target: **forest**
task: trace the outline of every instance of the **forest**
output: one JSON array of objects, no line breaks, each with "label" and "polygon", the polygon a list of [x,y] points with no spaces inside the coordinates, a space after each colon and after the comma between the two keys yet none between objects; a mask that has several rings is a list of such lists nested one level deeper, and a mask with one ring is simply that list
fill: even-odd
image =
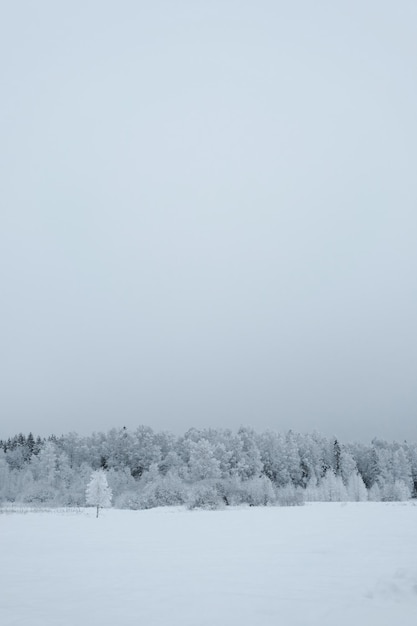
[{"label": "forest", "polygon": [[117,508],[146,509],[161,506],[184,505],[189,507],[214,509],[232,505],[246,504],[251,506],[280,505],[298,505],[311,501],[402,501],[417,496],[417,444],[390,442],[374,438],[371,443],[342,443],[335,437],[328,438],[316,432],[308,434],[268,431],[259,433],[248,427],[241,427],[236,431],[225,429],[191,429],[179,437],[167,431],[156,432],[148,426],[141,425],[133,431],[123,428],[81,436],[73,432],[61,436],[37,437],[20,433],[6,440],[0,440],[0,502],[55,506],[84,506],[86,487],[93,471],[103,469],[113,494],[113,506]]}]

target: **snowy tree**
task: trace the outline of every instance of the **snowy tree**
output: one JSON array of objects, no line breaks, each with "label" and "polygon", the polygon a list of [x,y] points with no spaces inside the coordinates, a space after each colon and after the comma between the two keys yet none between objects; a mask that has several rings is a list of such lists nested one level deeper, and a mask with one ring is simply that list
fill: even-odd
[{"label": "snowy tree", "polygon": [[408,487],[410,492],[413,487],[412,473],[410,461],[401,447],[393,452],[392,461],[392,474],[391,474],[393,481],[402,481]]},{"label": "snowy tree", "polygon": [[290,430],[286,435],[285,443],[286,459],[286,463],[288,470],[289,475],[292,482],[295,486],[302,484],[302,476],[301,461],[298,448],[296,435]]},{"label": "snowy tree", "polygon": [[107,473],[107,479],[113,495],[113,499],[128,491],[134,490],[136,485],[136,481],[132,476],[129,468],[125,466],[125,468],[118,470],[111,468]]},{"label": "snowy tree", "polygon": [[341,455],[342,453],[340,445],[337,439],[335,438],[334,437],[333,448],[333,460],[332,458],[333,463],[332,464],[336,475],[340,475],[340,469],[341,469],[340,465]]},{"label": "snowy tree", "polygon": [[342,478],[345,485],[347,485],[351,476],[355,476],[358,472],[356,463],[354,459],[350,453],[343,449],[340,454],[339,461],[339,472]]},{"label": "snowy tree", "polygon": [[285,442],[282,435],[269,431],[262,433],[259,439],[259,446],[264,473],[271,481],[277,485],[283,486],[290,482],[290,476],[287,467],[285,449]]},{"label": "snowy tree", "polygon": [[265,474],[260,477],[255,477],[243,482],[241,488],[243,492],[245,501],[252,506],[266,506],[272,504],[276,501],[276,497],[272,483],[270,479]]},{"label": "snowy tree", "polygon": [[381,499],[384,501],[406,501],[411,497],[411,493],[410,489],[407,484],[400,480],[394,481],[390,480],[388,481],[380,483],[381,491]]},{"label": "snowy tree", "polygon": [[57,457],[55,444],[51,441],[47,441],[39,453],[37,458],[38,464],[38,479],[44,483],[47,487],[51,487],[54,485],[57,471]]},{"label": "snowy tree", "polygon": [[111,507],[112,491],[108,484],[105,472],[102,469],[92,472],[89,484],[87,485],[86,492],[86,503],[97,507],[97,512],[96,517],[99,517],[99,509],[102,507]]},{"label": "snowy tree", "polygon": [[143,426],[139,426],[134,433],[131,452],[131,473],[135,478],[139,478],[145,471],[149,470],[150,466],[161,461],[161,450],[155,437],[153,430],[149,427]]},{"label": "snowy tree", "polygon": [[[159,473],[151,480],[145,481],[144,489],[136,500],[137,508],[149,508],[161,506],[167,506],[180,505],[185,503],[187,499],[187,488],[185,483],[178,475],[171,471],[164,475]],[[153,474],[153,468],[158,466],[152,465],[148,474]]]},{"label": "snowy tree", "polygon": [[72,506],[83,506],[85,502],[86,485],[89,481],[93,470],[91,466],[84,462],[83,462],[73,474],[71,478],[71,483],[67,492],[65,504]]},{"label": "snowy tree", "polygon": [[307,502],[315,502],[322,501],[323,497],[319,488],[317,479],[311,478],[304,491],[304,500]]},{"label": "snowy tree", "polygon": [[350,475],[347,484],[347,490],[348,500],[351,501],[358,502],[367,501],[368,497],[368,493],[366,487],[360,474],[357,472]]},{"label": "snowy tree", "polygon": [[407,449],[408,457],[410,461],[410,465],[412,477],[413,496],[417,498],[417,445],[415,444],[407,445]]},{"label": "snowy tree", "polygon": [[305,490],[299,487],[295,487],[291,484],[287,484],[277,490],[277,500],[280,506],[300,506],[304,504],[305,497]]},{"label": "snowy tree", "polygon": [[6,454],[6,458],[9,468],[12,469],[19,470],[23,468],[25,463],[25,457],[24,450],[22,446],[16,444],[14,447],[7,448]]},{"label": "snowy tree", "polygon": [[241,447],[240,454],[240,458],[238,462],[238,473],[243,480],[258,477],[260,476],[263,469],[260,452],[258,448],[256,434],[253,429],[245,427],[240,427],[237,434]]},{"label": "snowy tree", "polygon": [[350,453],[355,461],[359,472],[365,484],[368,489],[375,484],[379,475],[380,471],[378,455],[374,447],[365,446],[364,444],[355,443],[347,445],[347,449]]},{"label": "snowy tree", "polygon": [[210,510],[215,510],[224,506],[224,501],[218,492],[215,485],[200,481],[192,486],[189,493],[188,508],[192,510],[193,509],[200,508]]},{"label": "snowy tree", "polygon": [[202,439],[197,443],[190,441],[190,451],[189,466],[191,479],[195,482],[200,480],[215,479],[220,478],[221,474],[219,461],[214,457],[214,449],[210,442],[205,439]]},{"label": "snowy tree", "polygon": [[3,450],[0,450],[0,501],[6,499],[8,495],[9,481],[9,465],[7,464]]},{"label": "snowy tree", "polygon": [[368,495],[369,502],[370,501],[375,502],[380,502],[382,498],[381,491],[381,490],[378,483],[376,481],[369,490]]},{"label": "snowy tree", "polygon": [[347,495],[346,488],[343,483],[341,476],[336,476],[333,470],[329,469],[326,473],[324,477],[321,481],[319,487],[322,497],[322,501],[329,502],[338,502],[347,500]]},{"label": "snowy tree", "polygon": [[322,458],[323,454],[322,450],[323,446],[323,442],[319,438],[317,432],[314,436],[306,435],[297,435],[300,460],[300,465],[302,474],[301,485],[304,487],[309,484],[312,479],[319,479],[322,475]]}]

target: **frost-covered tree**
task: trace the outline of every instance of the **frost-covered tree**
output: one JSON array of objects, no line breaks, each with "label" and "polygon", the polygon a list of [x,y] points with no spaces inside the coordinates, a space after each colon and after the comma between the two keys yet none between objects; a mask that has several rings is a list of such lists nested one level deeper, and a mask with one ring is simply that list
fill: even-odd
[{"label": "frost-covered tree", "polygon": [[339,461],[339,473],[341,476],[345,485],[347,485],[351,476],[358,474],[357,466],[355,461],[351,454],[347,451],[343,449],[340,454]]},{"label": "frost-covered tree", "polygon": [[381,491],[381,490],[377,482],[375,482],[369,490],[368,493],[368,497],[369,501],[376,502],[380,502],[382,498]]},{"label": "frost-covered tree", "polygon": [[92,467],[86,463],[82,463],[80,467],[74,473],[72,477],[67,500],[65,504],[73,506],[83,506],[85,503],[86,486],[90,479],[92,472]]},{"label": "frost-covered tree", "polygon": [[86,492],[86,503],[97,507],[96,517],[99,517],[99,509],[103,507],[111,507],[112,491],[108,484],[106,475],[103,470],[96,470],[91,475],[89,484],[87,485]]},{"label": "frost-covered tree", "polygon": [[330,502],[338,502],[347,500],[347,495],[346,488],[343,483],[341,476],[337,476],[332,469],[329,469],[321,481],[319,488],[322,494],[323,501]]},{"label": "frost-covered tree", "polygon": [[359,443],[348,444],[347,449],[350,453],[355,461],[359,472],[365,484],[368,489],[375,484],[379,475],[380,471],[378,455],[374,446],[369,446]]},{"label": "frost-covered tree", "polygon": [[402,481],[408,488],[411,491],[413,487],[412,473],[410,461],[404,451],[401,447],[393,452],[392,461],[392,477],[393,481]]},{"label": "frost-covered tree", "polygon": [[267,431],[259,437],[259,446],[261,457],[261,461],[263,465],[263,472],[275,485],[284,486],[290,482],[290,477],[286,461],[285,441],[282,435],[275,433],[271,431]]},{"label": "frost-covered tree", "polygon": [[242,485],[241,490],[244,495],[244,501],[248,503],[252,506],[266,506],[272,504],[276,501],[276,497],[272,483],[270,479],[265,474],[260,477],[255,477],[243,482]]},{"label": "frost-covered tree", "polygon": [[9,476],[10,472],[8,463],[6,461],[4,451],[0,449],[0,501],[7,499],[8,495],[9,483]]},{"label": "frost-covered tree", "polygon": [[190,448],[189,467],[191,479],[195,482],[200,480],[215,479],[220,478],[221,474],[219,461],[215,458],[213,446],[206,439],[202,439],[196,443],[190,440]]},{"label": "frost-covered tree", "polygon": [[335,438],[334,437],[333,446],[333,454],[332,465],[334,469],[334,472],[336,475],[340,475],[340,471],[341,469],[340,464],[341,456],[342,452],[341,447],[337,439]]},{"label": "frost-covered tree", "polygon": [[155,437],[154,431],[150,428],[142,425],[137,428],[133,435],[131,457],[131,473],[135,478],[139,478],[143,472],[148,471],[151,465],[161,461],[161,450]]},{"label": "frost-covered tree", "polygon": [[155,475],[153,469],[157,465],[152,465],[148,474],[154,474],[153,479],[149,481],[149,475],[146,480],[144,475],[144,488],[139,494],[136,508],[149,508],[161,506],[167,506],[180,505],[185,503],[187,499],[187,495],[188,491],[185,482],[176,474],[170,471],[165,475],[161,475],[158,471]]},{"label": "frost-covered tree", "polygon": [[187,504],[189,509],[193,509],[200,508],[210,510],[218,509],[224,506],[224,502],[215,485],[201,481],[193,485],[190,490]]},{"label": "frost-covered tree", "polygon": [[316,433],[314,436],[306,435],[298,435],[298,447],[300,459],[300,464],[302,475],[301,483],[304,488],[312,480],[318,480],[322,475],[322,460],[323,454],[322,450],[323,444]]},{"label": "frost-covered tree", "polygon": [[354,501],[360,502],[368,500],[368,493],[365,485],[361,476],[357,472],[350,475],[347,484],[347,493],[349,501]]},{"label": "frost-covered tree", "polygon": [[301,462],[297,440],[296,435],[290,430],[286,435],[285,444],[286,458],[286,462],[289,475],[292,482],[295,486],[302,484],[303,472],[302,474]]},{"label": "frost-covered tree", "polygon": [[112,468],[108,471],[106,475],[108,483],[114,495],[115,496],[124,492],[129,491],[135,488],[136,482],[132,476],[129,468],[125,466],[125,468],[118,470]]},{"label": "frost-covered tree", "polygon": [[412,476],[412,480],[413,496],[417,498],[417,444],[407,445],[407,455],[410,461],[410,467]]},{"label": "frost-covered tree", "polygon": [[304,504],[305,498],[305,489],[295,487],[291,484],[287,484],[277,490],[277,500],[280,506],[300,506]]},{"label": "frost-covered tree", "polygon": [[263,465],[261,459],[261,455],[257,443],[257,437],[255,432],[253,429],[245,427],[240,427],[237,434],[240,444],[240,458],[238,462],[238,473],[243,480],[258,477],[260,476],[263,469]]},{"label": "frost-covered tree", "polygon": [[381,499],[384,501],[404,501],[408,500],[411,496],[411,492],[408,486],[401,480],[397,480],[395,481],[391,481],[381,482]]},{"label": "frost-covered tree", "polygon": [[56,445],[51,441],[47,441],[37,457],[38,463],[38,478],[48,487],[52,487],[54,486],[57,470],[57,462]]},{"label": "frost-covered tree", "polygon": [[16,445],[12,445],[6,449],[6,459],[10,469],[20,470],[24,467],[25,463],[25,452],[23,447],[17,444]]}]

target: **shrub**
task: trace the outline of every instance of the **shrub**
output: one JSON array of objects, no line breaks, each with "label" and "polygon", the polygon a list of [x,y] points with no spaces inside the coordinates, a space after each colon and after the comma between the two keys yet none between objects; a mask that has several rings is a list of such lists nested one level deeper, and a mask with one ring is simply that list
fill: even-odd
[{"label": "shrub", "polygon": [[218,492],[215,485],[200,482],[196,484],[191,488],[189,498],[187,504],[188,508],[191,510],[198,508],[209,510],[216,510],[224,507],[224,500]]}]

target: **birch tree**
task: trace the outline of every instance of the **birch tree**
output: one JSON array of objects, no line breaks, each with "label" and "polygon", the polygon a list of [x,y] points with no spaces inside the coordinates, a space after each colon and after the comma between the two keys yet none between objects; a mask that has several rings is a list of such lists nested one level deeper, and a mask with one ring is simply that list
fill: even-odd
[{"label": "birch tree", "polygon": [[108,484],[106,474],[102,469],[92,472],[89,484],[87,485],[86,492],[86,503],[97,507],[96,517],[98,518],[99,514],[99,509],[103,507],[111,507],[112,491]]}]

